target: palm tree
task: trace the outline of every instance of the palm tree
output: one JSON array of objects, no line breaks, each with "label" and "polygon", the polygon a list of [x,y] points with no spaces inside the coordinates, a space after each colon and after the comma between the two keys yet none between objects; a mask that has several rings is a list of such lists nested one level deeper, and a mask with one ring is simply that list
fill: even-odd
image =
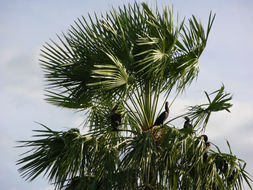
[{"label": "palm tree", "polygon": [[[83,17],[75,22],[63,37],[58,37],[58,42],[52,41],[44,46],[40,60],[47,82],[47,101],[58,106],[83,111],[87,114],[86,122],[87,132],[83,134],[78,129],[74,128],[67,131],[55,131],[41,124],[43,129],[35,131],[35,139],[23,141],[21,147],[32,148],[16,163],[21,165],[19,170],[25,179],[32,180],[43,174],[59,189],[170,189],[242,189],[245,182],[250,188],[250,176],[245,170],[246,163],[232,154],[229,144],[230,153],[222,153],[217,146],[212,143],[212,150],[206,136],[202,136],[208,123],[211,113],[225,110],[229,112],[231,95],[224,91],[224,86],[212,93],[205,92],[207,99],[207,103],[189,107],[187,111],[174,118],[169,118],[169,109],[178,95],[185,90],[198,75],[199,69],[199,64],[198,60],[205,47],[215,16],[210,13],[206,31],[194,15],[188,20],[179,21],[174,18],[172,9],[166,8],[160,13],[157,7],[153,9],[144,3],[140,4],[134,3],[111,11],[99,17],[96,14],[88,20]],[[187,122],[190,127],[176,126],[172,124],[172,120],[188,118]],[[164,116],[159,124],[154,125],[156,120],[163,110]]]}]

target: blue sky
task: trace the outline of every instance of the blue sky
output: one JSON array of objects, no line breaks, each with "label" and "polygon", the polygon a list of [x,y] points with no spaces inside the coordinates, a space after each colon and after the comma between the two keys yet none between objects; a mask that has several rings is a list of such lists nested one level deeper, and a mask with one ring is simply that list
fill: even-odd
[{"label": "blue sky", "polygon": [[[17,145],[16,141],[31,138],[32,130],[39,127],[34,121],[42,123],[54,129],[64,130],[70,127],[79,127],[85,117],[70,110],[59,108],[48,104],[43,100],[44,96],[43,87],[44,89],[43,75],[38,62],[41,46],[51,38],[56,40],[56,35],[66,31],[75,20],[82,15],[86,18],[88,13],[104,12],[112,7],[134,1],[126,0],[122,1],[110,0],[99,1],[93,0],[80,1],[56,0],[52,1],[48,0],[11,0],[0,0],[0,103],[1,107],[0,122],[0,189],[9,190],[47,190],[54,189],[47,182],[45,178],[40,177],[31,183],[25,181],[19,176],[15,162],[23,151],[13,147]],[[233,94],[231,114],[226,112],[212,115],[206,133],[211,141],[221,147],[222,151],[227,151],[225,139],[229,140],[234,154],[248,162],[247,169],[253,175],[253,85],[253,36],[253,11],[253,1],[248,0],[214,0],[210,1],[202,0],[170,0],[166,1],[159,0],[146,2],[157,3],[159,7],[173,4],[175,12],[179,13],[180,18],[188,17],[192,14],[196,15],[203,23],[206,23],[210,11],[217,14],[205,52],[200,59],[200,72],[198,80],[180,97],[171,109],[171,113],[175,115],[189,105],[205,102],[203,91],[211,92],[219,88],[223,82],[227,91]]]}]

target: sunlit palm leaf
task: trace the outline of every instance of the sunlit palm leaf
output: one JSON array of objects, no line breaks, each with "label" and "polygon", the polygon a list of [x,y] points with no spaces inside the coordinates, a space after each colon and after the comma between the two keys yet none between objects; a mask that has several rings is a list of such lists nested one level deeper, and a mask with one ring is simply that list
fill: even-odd
[{"label": "sunlit palm leaf", "polygon": [[102,81],[89,84],[87,85],[98,85],[105,88],[106,89],[115,89],[115,90],[119,87],[124,87],[125,92],[127,92],[129,83],[129,77],[126,71],[121,62],[117,58],[112,55],[108,53],[106,53],[109,58],[111,59],[112,63],[113,64],[107,65],[94,65],[95,69],[91,72],[93,73],[92,76],[94,78],[101,79]]}]

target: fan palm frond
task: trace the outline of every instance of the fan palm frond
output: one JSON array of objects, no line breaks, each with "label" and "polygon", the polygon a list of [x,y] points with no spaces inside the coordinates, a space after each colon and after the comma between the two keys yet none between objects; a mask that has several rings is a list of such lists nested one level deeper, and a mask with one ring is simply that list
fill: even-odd
[{"label": "fan palm frond", "polygon": [[42,55],[41,64],[48,82],[47,100],[51,103],[61,106],[75,108],[89,108],[92,104],[92,100],[97,99],[103,99],[105,94],[110,94],[107,96],[118,96],[125,92],[129,85],[135,90],[144,86],[147,81],[153,81],[152,90],[157,91],[159,87],[158,84],[162,84],[161,91],[170,92],[173,87],[177,84],[177,89],[182,89],[196,77],[198,72],[198,59],[205,47],[206,43],[214,18],[210,13],[207,31],[205,32],[200,22],[198,22],[194,16],[189,21],[189,27],[187,27],[184,21],[175,24],[172,10],[165,7],[161,15],[156,8],[155,12],[144,3],[140,5],[136,3],[132,6],[125,6],[117,11],[114,9],[99,18],[94,14],[94,21],[91,16],[89,22],[84,18],[77,20],[68,33],[63,35],[63,38],[58,37],[63,47],[52,40],[51,44],[47,43],[42,50]]},{"label": "fan palm frond", "polygon": [[[203,123],[203,129],[205,129],[209,119],[212,112],[216,112],[225,110],[229,112],[231,111],[228,109],[232,107],[232,104],[228,101],[231,101],[232,97],[229,93],[224,92],[224,91],[225,88],[223,84],[220,89],[209,94],[206,91],[205,94],[208,100],[208,103],[194,106],[190,106],[189,109],[188,115],[193,119],[191,120],[195,120],[194,127]],[[210,95],[214,95],[215,93],[215,97],[211,101]]]}]

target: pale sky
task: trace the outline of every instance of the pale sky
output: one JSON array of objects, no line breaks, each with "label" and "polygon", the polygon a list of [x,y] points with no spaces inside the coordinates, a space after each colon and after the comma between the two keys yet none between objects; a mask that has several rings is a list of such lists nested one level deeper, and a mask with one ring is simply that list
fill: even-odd
[{"label": "pale sky", "polygon": [[[42,176],[32,182],[27,182],[19,176],[15,162],[24,150],[13,148],[17,145],[16,141],[29,139],[34,134],[31,130],[40,128],[35,121],[57,130],[65,130],[71,127],[78,127],[84,119],[81,115],[72,110],[62,109],[46,103],[43,99],[44,95],[43,89],[45,85],[42,72],[38,62],[41,46],[50,39],[56,39],[56,35],[66,31],[74,22],[77,18],[94,12],[99,13],[132,1],[128,0],[121,1],[111,0],[98,1],[94,0],[78,0],[74,1],[66,0],[11,0],[0,0],[0,103],[1,107],[0,124],[0,190],[48,190],[53,189]],[[210,141],[218,145],[222,151],[227,152],[226,139],[230,142],[234,154],[247,162],[247,171],[253,174],[253,65],[253,0],[214,0],[210,1],[204,0],[159,0],[155,1],[149,0],[154,5],[156,1],[159,7],[173,5],[174,9],[182,19],[194,13],[205,25],[210,11],[217,14],[205,51],[200,59],[200,72],[198,80],[191,85],[186,93],[177,100],[171,109],[171,116],[179,114],[187,106],[205,102],[203,91],[211,92],[219,88],[223,82],[226,91],[233,94],[231,113],[223,112],[212,115],[206,133],[209,137]]]}]

